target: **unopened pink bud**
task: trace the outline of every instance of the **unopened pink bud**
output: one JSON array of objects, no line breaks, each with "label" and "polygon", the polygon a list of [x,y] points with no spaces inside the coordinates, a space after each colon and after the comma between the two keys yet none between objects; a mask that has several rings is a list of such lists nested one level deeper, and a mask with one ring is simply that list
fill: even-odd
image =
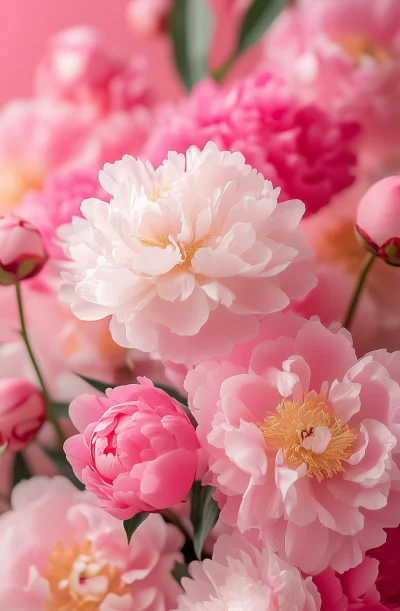
[{"label": "unopened pink bud", "polygon": [[45,420],[45,404],[41,392],[32,384],[26,380],[15,378],[2,378],[0,381],[0,446],[6,446],[8,450],[15,451],[19,451],[34,438]]},{"label": "unopened pink bud", "polygon": [[30,223],[14,215],[10,215],[5,217],[0,217],[0,285],[6,286],[15,284],[23,280],[31,278],[39,273],[47,261],[48,257],[40,232]]}]

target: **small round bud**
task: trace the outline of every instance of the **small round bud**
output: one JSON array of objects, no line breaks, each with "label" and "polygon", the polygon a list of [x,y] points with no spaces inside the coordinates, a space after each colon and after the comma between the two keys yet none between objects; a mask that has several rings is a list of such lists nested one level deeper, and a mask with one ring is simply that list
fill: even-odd
[{"label": "small round bud", "polygon": [[393,176],[382,180],[373,185],[366,193],[359,203],[355,228],[357,237],[364,248],[392,265],[399,266],[400,262],[400,176]]},{"label": "small round bud", "polygon": [[2,378],[0,381],[0,446],[12,451],[19,451],[34,438],[45,420],[46,409],[43,397],[40,391],[31,383],[25,380],[16,378]]},{"label": "small round bud", "polygon": [[30,223],[14,215],[10,215],[6,217],[0,217],[0,285],[7,286],[15,284],[23,280],[31,278],[39,273],[47,261],[48,257],[40,232]]}]

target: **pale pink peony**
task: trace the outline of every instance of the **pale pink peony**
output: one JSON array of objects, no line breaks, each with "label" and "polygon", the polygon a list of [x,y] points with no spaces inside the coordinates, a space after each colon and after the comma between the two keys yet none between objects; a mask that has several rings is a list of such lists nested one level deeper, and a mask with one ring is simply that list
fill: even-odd
[{"label": "pale pink peony", "polygon": [[400,176],[392,176],[381,180],[376,183],[365,193],[358,206],[356,220],[356,230],[360,241],[366,249],[378,256],[391,265],[400,265]]},{"label": "pale pink peony", "polygon": [[330,202],[333,195],[351,185],[354,180],[354,168],[356,159],[350,147],[358,128],[355,124],[334,120],[323,110],[312,105],[299,102],[281,77],[269,71],[262,71],[228,87],[220,87],[211,80],[203,82],[194,89],[189,98],[174,109],[166,109],[160,112],[159,125],[150,138],[145,150],[147,157],[157,166],[171,149],[184,153],[189,145],[204,146],[208,140],[214,141],[222,150],[239,151],[245,156],[246,162],[263,174],[265,178],[282,187],[282,199],[299,198],[306,204],[306,214],[311,214]]},{"label": "pale pink peony", "polygon": [[65,451],[77,477],[85,484],[86,488],[98,497],[100,505],[108,512],[120,519],[127,519],[141,512],[157,512],[170,507],[182,501],[190,490],[196,475],[198,443],[193,425],[180,404],[145,378],[139,383],[106,390],[106,397],[97,397],[93,395],[81,395],[70,404],[70,418],[80,433],[65,442]]},{"label": "pale pink peony", "polygon": [[359,152],[364,164],[375,169],[380,162],[384,163],[393,152],[397,152],[400,135],[400,5],[398,0],[329,0],[297,0],[294,6],[282,13],[273,26],[267,40],[267,55],[271,64],[287,77],[306,101],[316,102],[345,119],[359,121],[362,125],[362,136],[359,141]]},{"label": "pale pink peony", "polygon": [[0,556],[8,561],[1,564],[0,607],[11,611],[59,611],[63,609],[97,609],[101,611],[159,611],[173,608],[180,589],[171,574],[176,561],[183,561],[179,550],[183,542],[182,537],[175,527],[167,525],[159,515],[151,515],[134,534],[129,547],[122,523],[100,509],[88,493],[79,491],[63,477],[36,477],[20,484],[13,490],[12,501],[13,510],[0,517]]},{"label": "pale pink peony", "polygon": [[38,229],[29,222],[14,215],[9,215],[5,217],[0,217],[0,285],[7,286],[16,284],[20,282],[34,277],[42,270],[48,259],[48,254],[45,247],[44,242]]},{"label": "pale pink peony", "polygon": [[147,106],[149,102],[149,85],[147,64],[144,57],[129,59],[121,56],[108,42],[104,35],[95,28],[86,26],[77,26],[62,31],[51,38],[48,43],[46,52],[38,67],[36,78],[38,95],[55,100],[66,100],[78,105],[88,105],[101,114],[117,110],[127,110],[137,105]]},{"label": "pale pink peony", "polygon": [[243,609],[255,611],[318,611],[321,607],[320,597],[315,586],[309,577],[303,579],[299,571],[282,560],[267,547],[250,541],[236,531],[231,536],[225,535],[220,536],[215,545],[212,559],[202,562],[193,562],[189,568],[192,579],[184,578],[182,584],[186,593],[179,598],[178,611],[222,611],[222,609]]},{"label": "pale pink peony", "polygon": [[313,581],[317,588],[322,600],[321,611],[385,611],[386,607],[381,604],[379,594],[375,582],[378,576],[378,562],[371,558],[365,558],[362,563],[355,568],[348,571],[341,575],[329,568],[313,578]]},{"label": "pale pink peony", "polygon": [[35,226],[39,229],[51,258],[58,259],[66,258],[62,249],[57,242],[57,230],[61,225],[71,222],[73,216],[81,216],[80,207],[83,200],[90,197],[107,199],[107,195],[98,182],[98,172],[93,170],[73,170],[66,173],[58,173],[48,176],[41,191],[30,191],[26,194],[17,210],[18,214],[29,221],[34,222]]},{"label": "pale pink peony", "polygon": [[46,410],[42,394],[37,388],[30,383],[20,378],[2,378],[0,381],[0,446],[6,445],[9,450],[16,451],[20,450],[31,441],[36,435],[44,422]]},{"label": "pale pink peony", "polygon": [[297,200],[277,204],[278,191],[244,161],[240,153],[221,152],[210,142],[202,152],[192,146],[185,156],[170,152],[165,163],[156,170],[150,165],[127,156],[114,164],[106,164],[100,178],[102,185],[113,197],[110,204],[95,199],[87,200],[80,207],[85,219],[74,219],[72,225],[61,228],[59,236],[65,240],[65,252],[74,262],[63,275],[65,284],[61,297],[70,303],[73,312],[79,319],[92,320],[112,315],[111,326],[112,335],[118,344],[148,352],[155,351],[164,359],[191,364],[211,355],[229,352],[234,342],[245,340],[256,334],[261,316],[285,308],[291,299],[305,295],[315,282],[308,263],[309,251],[304,245],[299,223],[305,206]]},{"label": "pale pink peony", "polygon": [[93,128],[93,115],[83,110],[79,111],[70,104],[59,102],[55,104],[49,100],[33,100],[12,101],[0,111],[0,214],[10,210],[19,203],[26,190],[40,188],[47,173],[61,167],[70,165],[81,152],[82,148]]},{"label": "pale pink peony", "polygon": [[291,314],[277,314],[263,324],[257,340],[236,346],[228,358],[204,361],[188,374],[185,385],[194,414],[199,424],[197,431],[200,442],[208,455],[211,483],[217,487],[222,519],[244,532],[254,528],[262,539],[290,563],[311,574],[317,574],[329,566],[341,573],[362,562],[367,550],[383,544],[386,537],[384,528],[397,526],[400,522],[399,505],[400,478],[397,437],[400,414],[400,387],[388,370],[385,351],[374,353],[357,361],[349,333],[345,329],[333,334],[317,320],[307,321]]}]

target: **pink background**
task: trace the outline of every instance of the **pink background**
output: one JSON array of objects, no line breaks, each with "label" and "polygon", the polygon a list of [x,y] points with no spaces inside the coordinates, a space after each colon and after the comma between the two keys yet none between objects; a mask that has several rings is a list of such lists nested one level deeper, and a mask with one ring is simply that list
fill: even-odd
[{"label": "pink background", "polygon": [[[100,28],[116,46],[128,52],[143,52],[150,60],[150,75],[156,95],[160,98],[176,98],[182,93],[182,89],[173,69],[169,42],[165,37],[149,40],[138,38],[129,30],[125,17],[125,10],[128,0],[0,0],[0,106],[11,98],[29,96],[33,90],[33,76],[35,67],[42,56],[48,39],[52,34],[64,28],[76,25],[92,25]],[[218,65],[227,55],[234,41],[238,18],[232,14],[229,0],[213,0],[213,5],[217,7],[219,17],[215,32],[212,57],[213,65]],[[253,50],[242,59],[235,71],[243,71],[250,64],[254,63],[257,52]]]}]

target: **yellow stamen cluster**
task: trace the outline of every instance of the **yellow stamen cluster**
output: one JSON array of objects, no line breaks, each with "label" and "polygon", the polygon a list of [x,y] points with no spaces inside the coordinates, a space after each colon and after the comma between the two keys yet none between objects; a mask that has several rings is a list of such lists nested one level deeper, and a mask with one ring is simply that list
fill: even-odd
[{"label": "yellow stamen cluster", "polygon": [[388,61],[390,56],[386,49],[379,44],[363,34],[353,34],[341,39],[339,42],[340,46],[345,50],[352,60],[355,67],[360,65],[362,57],[371,57],[377,64],[381,65]]},{"label": "yellow stamen cluster", "polygon": [[[348,459],[352,454],[353,444],[357,436],[355,432],[341,422],[331,411],[324,396],[314,394],[310,394],[304,397],[292,400],[284,399],[277,408],[277,413],[267,417],[263,423],[258,424],[268,446],[277,450],[282,450],[285,463],[296,468],[304,463],[307,467],[307,476],[316,477],[318,481],[332,477],[338,473],[344,471],[342,461]],[[318,427],[324,427],[329,429],[331,438],[324,452],[316,453],[303,446],[304,439],[314,435]]]},{"label": "yellow stamen cluster", "polygon": [[[45,611],[97,611],[104,600],[111,593],[121,596],[130,592],[130,588],[122,582],[119,569],[97,560],[93,554],[92,543],[88,540],[80,544],[73,540],[67,546],[61,542],[57,543],[48,559],[47,565],[42,575],[49,583],[51,597],[45,604]],[[103,578],[106,585],[101,591],[97,588],[90,589],[90,579]],[[83,590],[79,588],[79,584],[89,583],[89,587]],[[84,567],[80,572],[76,573],[76,566]]]}]

